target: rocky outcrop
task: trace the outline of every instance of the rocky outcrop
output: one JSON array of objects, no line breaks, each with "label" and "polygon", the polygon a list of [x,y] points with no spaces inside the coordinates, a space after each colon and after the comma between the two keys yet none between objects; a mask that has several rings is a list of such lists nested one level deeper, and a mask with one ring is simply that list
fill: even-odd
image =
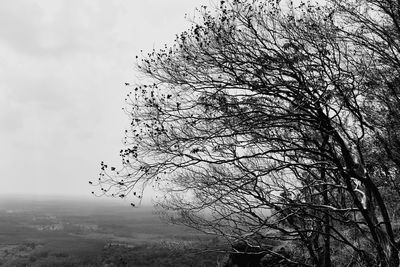
[{"label": "rocky outcrop", "polygon": [[225,267],[293,267],[298,265],[292,263],[287,260],[290,259],[290,253],[286,251],[284,247],[280,246],[275,248],[269,247],[251,246],[244,242],[240,242],[232,245],[232,251],[227,258],[222,266]]},{"label": "rocky outcrop", "polygon": [[283,247],[281,246],[275,248],[269,253],[265,254],[264,256],[260,261],[260,266],[265,267],[293,267],[298,266],[298,265],[288,261],[291,257],[290,253]]},{"label": "rocky outcrop", "polygon": [[261,263],[261,259],[266,255],[266,251],[259,246],[252,246],[244,242],[238,242],[232,246],[232,252],[230,253],[228,258],[223,266],[226,267],[262,267]]}]

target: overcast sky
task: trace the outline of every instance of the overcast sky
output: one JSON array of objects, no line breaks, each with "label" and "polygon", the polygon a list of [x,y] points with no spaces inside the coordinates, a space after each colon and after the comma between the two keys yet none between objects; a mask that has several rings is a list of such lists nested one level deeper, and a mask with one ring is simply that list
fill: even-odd
[{"label": "overcast sky", "polygon": [[0,194],[87,195],[93,190],[88,184],[88,180],[97,178],[102,160],[109,163],[119,163],[119,150],[123,147],[122,142],[123,132],[130,123],[122,111],[124,96],[130,91],[123,83],[139,81],[134,69],[135,58],[142,48],[144,52],[171,42],[177,34],[189,27],[189,23],[184,17],[185,13],[193,14],[195,8],[203,4],[209,5],[211,0],[1,0],[0,5],[0,159],[1,175]]}]

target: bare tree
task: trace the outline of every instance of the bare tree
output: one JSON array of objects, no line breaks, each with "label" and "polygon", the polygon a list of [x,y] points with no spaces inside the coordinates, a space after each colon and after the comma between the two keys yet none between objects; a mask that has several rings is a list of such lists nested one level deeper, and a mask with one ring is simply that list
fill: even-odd
[{"label": "bare tree", "polygon": [[[299,5],[281,9],[281,5],[255,0],[246,2],[234,0],[228,2],[222,1],[214,11],[203,6],[199,11],[203,20],[195,22],[190,30],[178,36],[174,45],[148,54],[138,63],[138,68],[151,79],[152,83],[135,87],[127,97],[127,113],[131,119],[130,129],[126,130],[125,149],[121,150],[123,169],[109,171],[103,162],[99,182],[103,194],[124,197],[131,193],[140,197],[143,187],[152,185],[164,193],[157,204],[164,209],[172,221],[224,236],[231,240],[242,240],[253,246],[259,246],[271,253],[276,253],[262,245],[265,240],[274,239],[296,245],[300,255],[280,255],[290,262],[307,266],[332,266],[339,263],[332,253],[332,245],[351,251],[347,264],[359,264],[363,266],[399,266],[398,249],[392,223],[394,214],[388,202],[388,192],[398,192],[397,180],[400,167],[398,149],[399,118],[398,49],[397,4],[393,1],[331,2],[323,6]],[[382,161],[376,160],[377,155],[382,156]]]}]

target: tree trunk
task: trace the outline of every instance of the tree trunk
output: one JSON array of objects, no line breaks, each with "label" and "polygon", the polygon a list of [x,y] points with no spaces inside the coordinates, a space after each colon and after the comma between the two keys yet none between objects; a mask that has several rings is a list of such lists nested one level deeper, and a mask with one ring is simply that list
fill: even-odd
[{"label": "tree trunk", "polygon": [[[323,235],[324,240],[324,244],[323,257],[321,262],[322,264],[321,266],[327,267],[331,267],[332,265],[331,261],[330,244],[330,221],[329,212],[326,211],[324,215],[323,222],[324,223],[323,227],[324,237]],[[325,205],[329,205],[328,187],[326,183],[324,183],[322,187],[323,191],[323,200]],[[323,169],[321,175],[322,180],[325,181],[325,169]]]},{"label": "tree trunk", "polygon": [[388,251],[388,257],[389,262],[388,267],[398,267],[400,264],[398,252],[397,248],[390,246],[390,251]]},{"label": "tree trunk", "polygon": [[399,267],[400,262],[398,253],[397,244],[391,244],[391,243],[386,233],[380,229],[377,230],[378,233],[380,244],[383,249],[383,250],[385,257],[384,259],[379,259],[381,266],[388,267]]}]

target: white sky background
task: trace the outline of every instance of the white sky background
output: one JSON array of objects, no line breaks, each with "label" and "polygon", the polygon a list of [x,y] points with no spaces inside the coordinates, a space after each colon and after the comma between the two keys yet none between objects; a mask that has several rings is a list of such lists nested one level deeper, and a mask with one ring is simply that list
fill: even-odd
[{"label": "white sky background", "polygon": [[123,147],[122,140],[124,131],[130,122],[122,110],[125,96],[129,91],[129,87],[124,87],[124,82],[138,82],[134,68],[136,55],[140,55],[140,51],[149,52],[155,47],[161,47],[166,43],[171,43],[177,34],[188,28],[190,24],[184,17],[185,13],[193,14],[195,8],[203,4],[209,5],[211,0],[1,0],[0,6],[0,194],[79,195],[88,197],[93,189],[88,185],[88,180],[97,179],[101,161],[116,165],[120,164],[119,151]]}]

